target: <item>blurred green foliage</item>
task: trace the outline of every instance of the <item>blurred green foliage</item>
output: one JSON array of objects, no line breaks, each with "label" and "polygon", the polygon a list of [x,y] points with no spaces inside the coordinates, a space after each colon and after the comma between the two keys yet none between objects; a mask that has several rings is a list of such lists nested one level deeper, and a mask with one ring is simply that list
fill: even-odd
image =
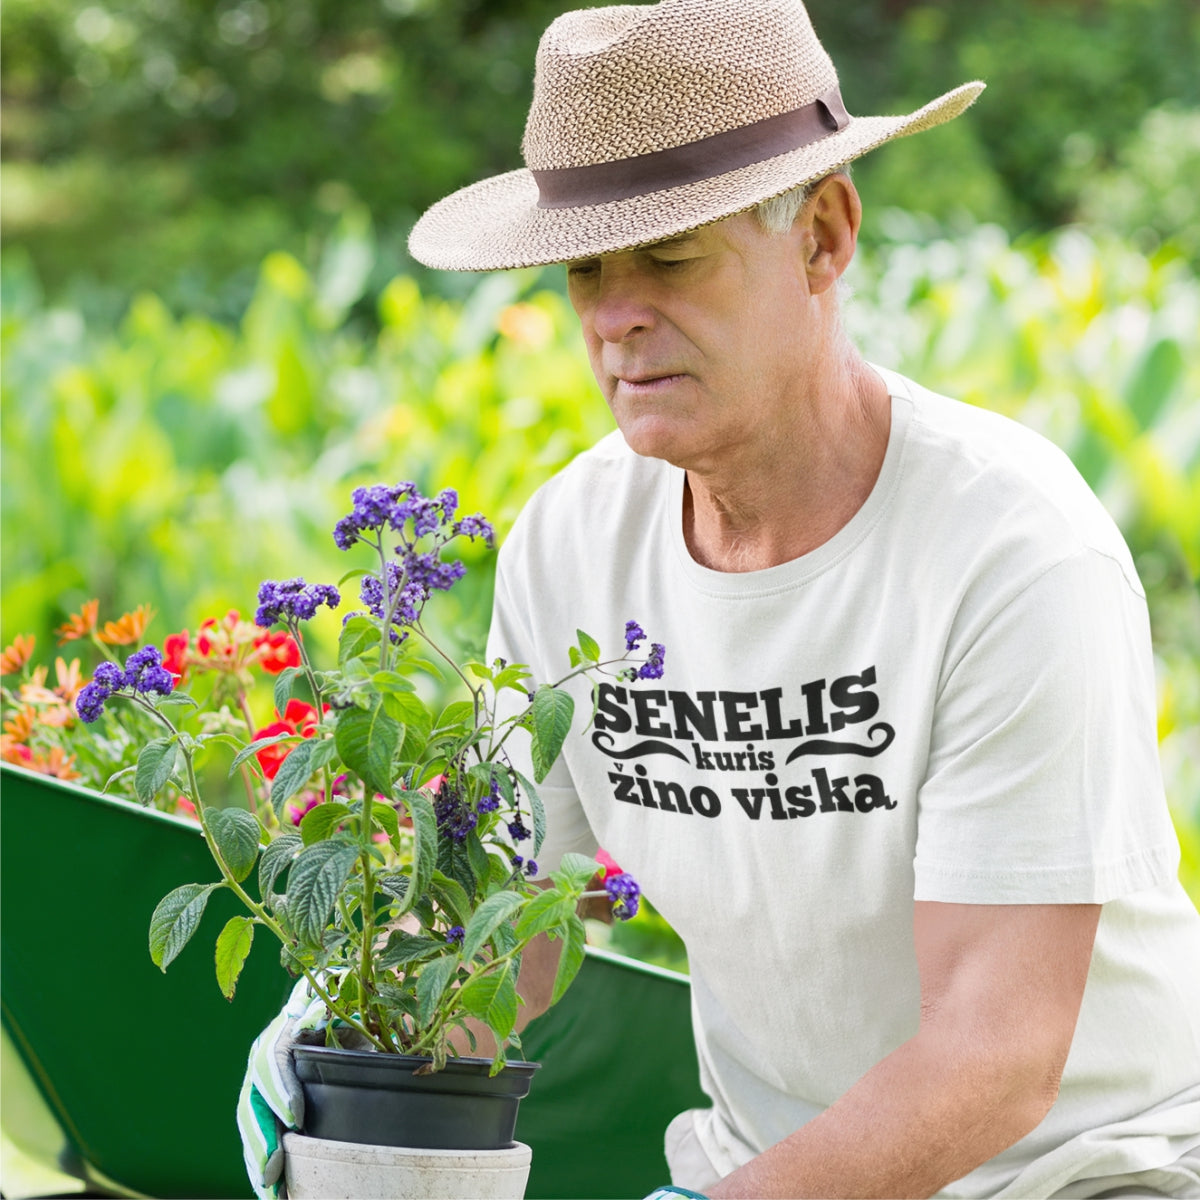
[{"label": "blurred green foliage", "polygon": [[[536,42],[546,23],[573,0],[8,0],[0,12],[3,279],[1,347],[3,638],[34,631],[44,662],[56,624],[94,595],[106,619],[146,601],[159,610],[153,637],[252,604],[261,578],[295,575],[334,581],[355,564],[335,550],[330,534],[357,483],[414,478],[426,492],[451,484],[504,530],[536,486],[612,426],[586,365],[556,271],[481,277],[430,275],[408,260],[403,242],[417,212],[453,188],[517,165]],[[1192,895],[1200,898],[1200,543],[1200,227],[1193,217],[1200,177],[1200,7],[1190,0],[808,0],[853,113],[908,111],[969,77],[990,87],[963,119],[869,155],[855,167],[867,214],[846,320],[868,356],[950,394],[1018,417],[1066,448],[1121,524],[1148,590],[1160,679],[1162,757]],[[438,607],[442,635],[465,651],[481,648],[490,603],[491,565],[483,559]],[[678,948],[648,914],[629,945],[678,966]],[[336,619],[314,629],[332,648]]]},{"label": "blurred green foliage", "polygon": [[[130,291],[152,289],[173,309],[236,319],[250,299],[257,264],[270,250],[287,250],[312,270],[342,215],[361,204],[374,218],[378,239],[367,297],[409,264],[403,242],[416,214],[447,191],[520,163],[519,144],[532,87],[533,52],[543,27],[573,0],[79,0],[8,0],[3,8],[2,233],[28,247],[51,296],[93,309],[121,310]],[[851,112],[904,112],[968,78],[984,78],[990,86],[967,118],[867,157],[857,176],[869,204],[891,204],[956,224],[968,219],[1000,222],[1013,231],[1045,230],[1071,220],[1140,237],[1148,248],[1174,236],[1200,264],[1191,210],[1198,168],[1194,116],[1200,108],[1200,6],[1185,0],[809,0],[814,23],[837,63]],[[1188,165],[1168,181],[1157,167],[1180,139],[1190,140]],[[458,281],[440,276],[432,286],[453,291]]]},{"label": "blurred green foliage", "polygon": [[[455,485],[465,511],[482,510],[504,532],[533,489],[612,426],[593,381],[556,270],[484,277],[461,301],[424,293],[410,276],[396,276],[380,293],[371,330],[352,319],[373,255],[366,219],[347,219],[315,274],[281,251],[263,260],[251,302],[233,327],[198,314],[176,318],[154,294],[141,293],[117,325],[90,324],[77,310],[46,304],[29,263],[10,256],[3,276],[3,474],[4,640],[33,631],[47,648],[52,628],[93,595],[107,618],[147,601],[160,611],[154,638],[234,607],[249,612],[261,578],[299,575],[332,582],[357,565],[334,547],[330,532],[357,484],[412,478],[426,491]],[[953,239],[935,235],[909,214],[890,209],[877,215],[876,248],[862,253],[852,270],[846,322],[869,357],[955,396],[1015,416],[1064,446],[1121,524],[1147,587],[1160,668],[1162,755],[1186,850],[1185,878],[1200,895],[1200,604],[1193,581],[1200,568],[1200,351],[1200,281],[1176,252],[1147,255],[1124,243],[1068,230],[1021,245],[990,225]],[[490,603],[491,559],[482,559],[438,610],[442,634],[467,651],[481,649]]]}]

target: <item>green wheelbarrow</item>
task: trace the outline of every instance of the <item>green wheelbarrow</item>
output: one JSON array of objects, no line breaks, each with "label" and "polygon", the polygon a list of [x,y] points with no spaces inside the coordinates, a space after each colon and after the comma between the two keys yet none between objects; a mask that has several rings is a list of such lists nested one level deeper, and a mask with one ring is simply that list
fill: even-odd
[{"label": "green wheelbarrow", "polygon": [[[218,878],[195,824],[5,765],[0,767],[0,903],[4,924],[0,947],[0,995],[5,1057],[0,1116],[6,1143],[31,1159],[82,1181],[91,1192],[166,1197],[251,1197],[233,1114],[250,1042],[280,1007],[292,984],[270,944],[256,942],[231,1004],[220,994],[203,937],[182,953],[165,976],[149,960],[148,920],[159,898],[179,884]],[[581,975],[562,1002],[526,1030],[524,1055],[542,1063],[531,1094],[522,1102],[516,1136],[534,1149],[527,1197],[640,1197],[667,1179],[661,1134],[677,1111],[704,1104],[691,1034],[689,984],[683,976],[590,948]],[[205,920],[215,930],[237,910],[235,898],[219,891]],[[34,1106],[54,1119],[53,1138],[29,1136]],[[19,1194],[10,1180],[0,1180],[5,1196]]]}]

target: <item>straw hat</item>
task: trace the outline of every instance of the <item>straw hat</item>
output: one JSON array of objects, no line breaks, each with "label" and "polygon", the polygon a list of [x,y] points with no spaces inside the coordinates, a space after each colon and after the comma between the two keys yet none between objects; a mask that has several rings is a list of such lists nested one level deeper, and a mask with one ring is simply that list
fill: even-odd
[{"label": "straw hat", "polygon": [[454,193],[429,209],[413,229],[408,244],[413,257],[431,267],[454,270],[492,270],[561,262],[648,244],[723,219],[826,174],[893,138],[931,128],[961,114],[984,88],[981,82],[966,83],[908,115],[851,117],[842,104],[835,67],[817,38],[801,0],[663,0],[653,5],[623,5],[568,12],[549,25],[538,47],[534,93],[522,147],[527,168],[489,178]]}]

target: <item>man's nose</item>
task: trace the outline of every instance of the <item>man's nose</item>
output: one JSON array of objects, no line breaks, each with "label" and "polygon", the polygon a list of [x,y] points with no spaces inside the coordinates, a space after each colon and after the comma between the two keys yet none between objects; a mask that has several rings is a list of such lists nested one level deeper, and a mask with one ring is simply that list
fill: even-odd
[{"label": "man's nose", "polygon": [[650,328],[655,321],[655,311],[646,294],[645,289],[635,272],[623,271],[603,271],[599,282],[593,313],[593,325],[596,333],[603,341],[615,344],[620,343]]}]

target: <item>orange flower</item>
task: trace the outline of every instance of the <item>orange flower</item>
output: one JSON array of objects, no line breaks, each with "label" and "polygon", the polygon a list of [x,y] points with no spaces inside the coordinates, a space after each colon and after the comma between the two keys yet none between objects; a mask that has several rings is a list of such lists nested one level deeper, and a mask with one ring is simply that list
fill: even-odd
[{"label": "orange flower", "polygon": [[60,746],[52,746],[47,755],[35,754],[28,766],[38,772],[65,780],[72,780],[81,778],[80,774],[73,769],[75,760],[74,756],[66,755]]},{"label": "orange flower", "polygon": [[8,720],[3,725],[4,730],[15,742],[24,743],[29,740],[37,723],[37,710],[30,705],[26,705]]},{"label": "orange flower", "polygon": [[0,734],[0,760],[22,766],[30,766],[33,760],[33,753],[30,747],[24,744],[9,734]]},{"label": "orange flower", "polygon": [[140,641],[147,625],[154,615],[153,610],[147,605],[141,605],[135,610],[124,614],[115,622],[110,621],[97,633],[98,640],[107,645],[132,645]]},{"label": "orange flower", "polygon": [[57,683],[54,689],[55,694],[68,704],[72,704],[85,684],[82,673],[79,659],[73,659],[69,666],[62,657],[56,657],[55,666]]},{"label": "orange flower", "polygon": [[56,630],[60,645],[70,641],[86,637],[95,631],[98,613],[99,599],[94,599],[87,602],[82,606],[79,614],[73,614],[66,623]]},{"label": "orange flower", "polygon": [[32,654],[36,638],[32,635],[17,635],[11,646],[5,649],[0,657],[0,674],[5,675],[17,673],[26,665]]}]

